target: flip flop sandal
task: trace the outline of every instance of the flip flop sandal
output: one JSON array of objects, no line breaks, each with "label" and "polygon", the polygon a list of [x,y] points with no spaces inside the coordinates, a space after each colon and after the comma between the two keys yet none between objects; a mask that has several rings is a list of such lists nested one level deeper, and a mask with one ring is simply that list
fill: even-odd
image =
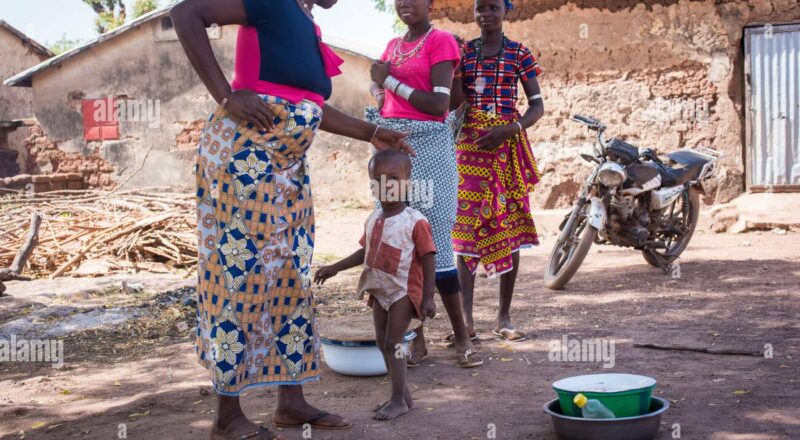
[{"label": "flip flop sandal", "polygon": [[477,357],[477,353],[474,353],[471,349],[467,349],[463,354],[463,359],[459,358],[459,362],[458,362],[457,366],[463,368],[472,368],[483,365],[484,361],[478,358],[477,360],[471,359],[473,357]]},{"label": "flip flop sandal", "polygon": [[[499,331],[492,330],[493,335],[501,339],[511,342],[521,342],[526,340],[527,338],[525,334],[515,329],[504,328]],[[517,336],[516,338],[512,336]]]},{"label": "flip flop sandal", "polygon": [[[454,340],[454,335],[455,334],[451,333],[443,339],[446,342],[451,342],[451,344]],[[470,340],[473,341],[475,341],[479,339],[479,335],[476,331],[476,334],[472,336],[470,336]]]},{"label": "flip flop sandal", "polygon": [[317,414],[306,420],[306,421],[294,424],[286,424],[273,421],[273,424],[278,427],[285,428],[289,428],[304,427],[307,423],[312,429],[327,430],[341,430],[350,429],[353,425],[351,421],[346,425],[340,426],[320,425],[315,423],[326,417],[333,415],[334,414],[324,411],[322,411]]},{"label": "flip flop sandal", "polygon": [[415,368],[421,365],[422,361],[423,361],[429,357],[429,353],[424,354],[420,357],[418,362],[414,362],[411,360],[412,356],[412,355],[407,356],[406,361],[407,359],[407,368]]}]

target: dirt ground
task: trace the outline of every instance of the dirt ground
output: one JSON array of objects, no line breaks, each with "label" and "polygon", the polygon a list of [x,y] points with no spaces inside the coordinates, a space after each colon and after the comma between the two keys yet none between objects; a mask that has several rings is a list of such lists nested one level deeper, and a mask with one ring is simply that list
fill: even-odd
[{"label": "dirt ground", "polygon": [[[313,439],[485,439],[493,423],[497,439],[555,439],[555,433],[541,406],[555,396],[549,384],[570,375],[613,371],[650,375],[658,380],[656,395],[669,399],[671,407],[663,417],[659,439],[671,439],[679,427],[681,439],[751,440],[800,438],[800,324],[800,233],[764,231],[733,235],[698,232],[681,261],[681,277],[676,280],[648,266],[635,250],[594,246],[579,273],[563,292],[551,292],[542,287],[542,270],[561,214],[547,211],[536,216],[545,242],[540,248],[524,251],[513,310],[515,324],[534,337],[515,345],[494,340],[490,334],[497,305],[498,281],[480,277],[476,287],[476,317],[480,338],[477,347],[487,363],[474,371],[455,368],[453,354],[442,342],[431,346],[431,358],[408,374],[417,406],[407,415],[389,423],[372,421],[370,409],[389,394],[386,377],[357,378],[338,375],[325,367],[322,381],[305,387],[309,401],[353,419],[354,429],[343,432],[313,431]],[[29,329],[60,319],[43,311],[67,305],[78,308],[64,312],[65,316],[94,308],[116,310],[130,318],[118,324],[65,334],[65,367],[56,370],[45,364],[0,363],[0,439],[116,439],[124,427],[129,439],[207,439],[215,405],[206,372],[196,363],[192,344],[193,306],[182,299],[191,296],[191,273],[169,276],[132,275],[106,279],[9,282],[10,296],[0,299],[0,326],[33,313]],[[366,212],[346,210],[319,213],[316,264],[347,254],[355,247]],[[548,359],[548,343],[566,336],[577,339],[608,338],[615,341],[616,356],[614,369],[604,369],[601,363],[553,362]],[[356,270],[334,279],[315,293],[322,301],[320,319],[342,313],[370,313],[354,294]],[[773,358],[653,350],[633,347],[634,343],[679,344],[696,347],[762,351],[767,343],[773,345]],[[275,404],[276,390],[264,387],[245,394],[243,408],[253,419],[268,423]],[[449,329],[440,304],[440,316],[429,322],[429,334],[440,339]],[[300,429],[282,431],[289,440],[303,438]]]}]

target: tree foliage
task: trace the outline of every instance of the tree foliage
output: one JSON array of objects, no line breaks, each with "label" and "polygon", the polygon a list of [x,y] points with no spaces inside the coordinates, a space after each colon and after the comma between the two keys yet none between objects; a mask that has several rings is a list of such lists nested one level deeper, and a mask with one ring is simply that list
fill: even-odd
[{"label": "tree foliage", "polygon": [[[124,0],[83,0],[83,2],[90,6],[97,15],[95,19],[95,25],[96,29],[99,34],[105,33],[125,24],[128,17],[126,7]],[[133,3],[133,13],[131,18],[137,18],[158,8],[158,0],[135,0]]]},{"label": "tree foliage", "polygon": [[95,24],[97,32],[101,34],[112,30],[124,24],[126,19],[126,7],[123,0],[82,0],[92,8],[97,15],[95,19]]},{"label": "tree foliage", "polygon": [[55,42],[51,44],[49,44],[49,48],[55,55],[59,55],[81,45],[83,42],[79,39],[69,39],[64,33],[61,38]]},{"label": "tree foliage", "polygon": [[403,33],[407,29],[405,25],[396,14],[393,0],[372,0],[376,10],[394,15],[393,29],[397,34]]},{"label": "tree foliage", "polygon": [[158,4],[157,0],[136,0],[133,5],[134,13],[132,17],[137,18],[142,16],[157,9],[158,8]]}]

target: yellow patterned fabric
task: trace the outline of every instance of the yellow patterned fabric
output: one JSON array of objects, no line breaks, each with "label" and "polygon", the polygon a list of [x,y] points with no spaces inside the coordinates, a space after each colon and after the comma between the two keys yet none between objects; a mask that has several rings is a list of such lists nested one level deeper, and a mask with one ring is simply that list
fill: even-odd
[{"label": "yellow patterned fabric", "polygon": [[474,273],[481,262],[489,275],[498,275],[512,270],[512,253],[522,248],[538,244],[538,236],[530,210],[529,196],[539,179],[539,173],[525,132],[511,138],[495,150],[481,150],[476,145],[476,141],[493,127],[506,125],[518,120],[519,115],[499,115],[470,108],[457,142],[456,155],[459,178],[458,205],[456,224],[451,235],[455,253],[464,257],[469,269]]},{"label": "yellow patterned fabric", "polygon": [[198,266],[197,349],[201,364],[210,370],[215,391],[223,395],[239,395],[245,388],[262,385],[294,385],[317,379],[319,375],[319,360],[310,272],[314,241],[314,212],[305,152],[310,147],[322,116],[321,107],[309,101],[293,104],[276,97],[262,96],[274,111],[276,128],[271,132],[259,132],[250,123],[236,121],[221,107],[216,109],[205,126],[199,147],[196,169],[199,260]]}]

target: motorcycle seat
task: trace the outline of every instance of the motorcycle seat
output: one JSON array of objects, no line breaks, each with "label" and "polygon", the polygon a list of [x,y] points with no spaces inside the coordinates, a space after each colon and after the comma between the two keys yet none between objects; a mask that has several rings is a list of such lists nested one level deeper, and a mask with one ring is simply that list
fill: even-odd
[{"label": "motorcycle seat", "polygon": [[675,167],[669,167],[665,166],[661,171],[662,177],[662,187],[668,187],[682,185],[689,181],[696,179],[709,159],[699,154],[689,151],[684,150],[671,153],[667,155],[672,161],[679,165]]}]

